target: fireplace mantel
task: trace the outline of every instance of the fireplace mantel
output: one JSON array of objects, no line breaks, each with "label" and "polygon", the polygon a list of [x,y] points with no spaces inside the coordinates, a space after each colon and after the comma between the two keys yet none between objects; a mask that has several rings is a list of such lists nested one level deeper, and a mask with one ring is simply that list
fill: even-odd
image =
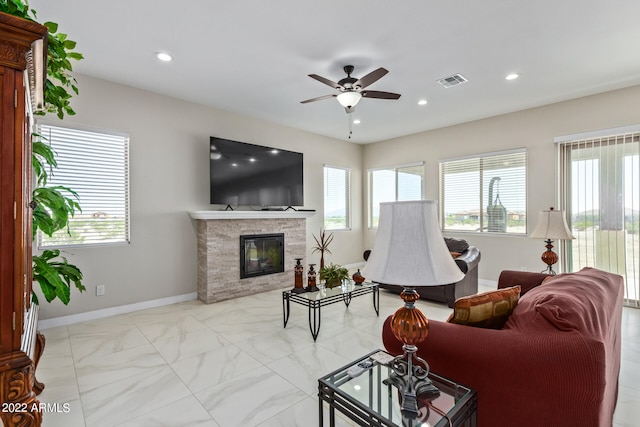
[{"label": "fireplace mantel", "polygon": [[239,219],[263,219],[286,218],[308,218],[315,215],[316,211],[296,211],[290,210],[286,211],[238,210],[205,210],[203,211],[193,211],[189,212],[190,217],[197,220]]}]

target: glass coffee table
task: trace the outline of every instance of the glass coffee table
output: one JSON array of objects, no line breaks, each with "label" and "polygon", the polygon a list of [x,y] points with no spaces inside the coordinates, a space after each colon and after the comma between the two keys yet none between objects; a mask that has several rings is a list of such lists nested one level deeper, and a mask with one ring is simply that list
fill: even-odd
[{"label": "glass coffee table", "polygon": [[419,410],[418,418],[414,419],[403,418],[400,409],[400,394],[397,388],[385,381],[391,372],[391,368],[374,361],[373,366],[353,378],[346,372],[361,362],[371,360],[369,356],[382,351],[377,350],[323,377],[318,380],[319,414],[319,426],[324,426],[323,401],[329,404],[329,426],[335,427],[335,410],[339,411],[360,426],[447,427],[476,427],[477,396],[476,391],[434,373],[430,372],[429,377],[440,392],[438,397],[430,399],[422,399],[418,396]]},{"label": "glass coffee table", "polygon": [[365,282],[361,284],[357,284],[351,280],[340,286],[335,287],[331,289],[322,287],[321,286],[319,291],[313,292],[295,293],[290,290],[284,291],[282,295],[283,301],[283,309],[284,327],[286,328],[290,312],[290,302],[297,303],[308,307],[308,311],[309,327],[314,341],[316,340],[320,329],[321,321],[321,307],[343,301],[348,308],[352,298],[368,294],[372,294],[374,310],[379,316],[379,289],[378,284]]}]

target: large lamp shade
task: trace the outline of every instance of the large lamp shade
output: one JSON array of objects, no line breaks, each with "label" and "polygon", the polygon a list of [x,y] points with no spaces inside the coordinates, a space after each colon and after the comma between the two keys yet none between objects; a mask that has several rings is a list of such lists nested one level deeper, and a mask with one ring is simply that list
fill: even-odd
[{"label": "large lamp shade", "polygon": [[455,263],[446,245],[438,223],[437,202],[433,200],[421,200],[419,201],[408,201],[381,203],[378,230],[370,256],[362,272],[363,276],[374,282],[412,287],[433,286],[459,282],[465,276]]}]

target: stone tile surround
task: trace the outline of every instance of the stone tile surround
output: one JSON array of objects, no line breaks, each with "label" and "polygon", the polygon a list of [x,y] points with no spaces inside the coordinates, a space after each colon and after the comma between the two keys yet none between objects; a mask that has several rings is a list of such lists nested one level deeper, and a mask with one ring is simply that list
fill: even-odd
[{"label": "stone tile surround", "polygon": [[[306,218],[316,212],[272,211],[200,211],[189,213],[196,220],[197,232],[197,287],[198,299],[206,303],[211,303],[251,295],[257,293],[283,288],[290,284],[293,288],[295,258],[306,256]],[[284,272],[248,278],[240,279],[240,235],[268,234],[284,232]]]}]

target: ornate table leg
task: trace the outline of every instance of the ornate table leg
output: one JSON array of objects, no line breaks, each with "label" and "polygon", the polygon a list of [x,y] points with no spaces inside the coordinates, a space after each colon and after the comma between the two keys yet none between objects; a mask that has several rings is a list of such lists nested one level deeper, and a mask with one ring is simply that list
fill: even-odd
[{"label": "ornate table leg", "polygon": [[283,293],[283,313],[284,327],[286,328],[287,323],[289,318],[290,310],[290,304],[289,295],[285,293]]},{"label": "ornate table leg", "polygon": [[36,334],[36,339],[34,357],[34,384],[33,389],[37,396],[44,390],[45,386],[42,382],[38,381],[35,375],[37,372],[37,367],[41,356],[44,350],[45,345],[46,341],[45,337],[42,333],[38,332]]},{"label": "ornate table leg", "polygon": [[309,304],[308,309],[309,325],[312,336],[315,342],[317,338],[319,331],[321,323],[321,306],[314,304]]},{"label": "ornate table leg", "polygon": [[376,286],[372,293],[373,295],[373,302],[374,308],[376,312],[376,315],[379,316],[379,288],[380,287]]},{"label": "ornate table leg", "polygon": [[350,291],[348,294],[343,294],[343,300],[346,306],[348,307],[351,301],[352,297],[352,295]]}]

